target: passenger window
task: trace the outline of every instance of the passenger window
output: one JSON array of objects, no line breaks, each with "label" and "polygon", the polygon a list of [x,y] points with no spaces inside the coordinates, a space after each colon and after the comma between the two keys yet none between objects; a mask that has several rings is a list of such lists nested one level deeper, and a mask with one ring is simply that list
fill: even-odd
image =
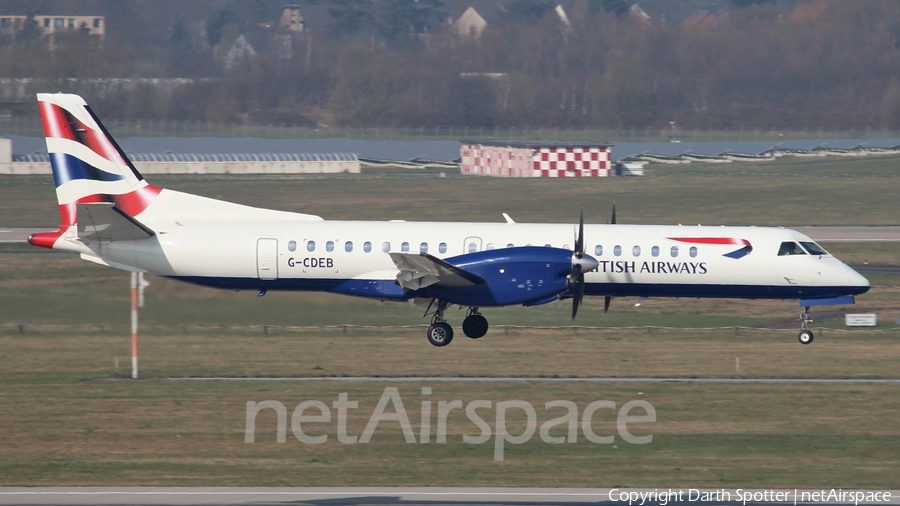
[{"label": "passenger window", "polygon": [[332,241],[327,241],[326,246],[326,251],[328,252],[332,252],[334,249],[334,242]]},{"label": "passenger window", "polygon": [[802,255],[806,254],[804,250],[795,242],[782,242],[779,249],[778,256]]},{"label": "passenger window", "polygon": [[471,253],[477,252],[477,244],[473,242],[468,244],[468,252]]},{"label": "passenger window", "polygon": [[409,243],[407,242],[403,242],[401,245],[401,252],[408,252],[409,250]]},{"label": "passenger window", "polygon": [[660,252],[660,248],[657,246],[653,246],[651,249],[651,255],[654,257],[658,257]]},{"label": "passenger window", "polygon": [[800,243],[810,254],[815,255],[828,255],[827,251],[825,251],[822,247],[817,244],[813,242],[801,242]]},{"label": "passenger window", "polygon": [[292,240],[288,242],[288,249],[291,253],[292,252],[296,251],[297,245],[296,241]]},{"label": "passenger window", "polygon": [[382,251],[386,253],[390,252],[391,248],[391,246],[390,242],[384,242],[382,246]]},{"label": "passenger window", "polygon": [[563,247],[563,249],[572,250],[572,247],[568,244],[564,244]]},{"label": "passenger window", "polygon": [[316,246],[315,241],[310,240],[310,241],[307,242],[307,249],[310,253],[311,252],[315,251]]},{"label": "passenger window", "polygon": [[597,245],[594,249],[595,256],[602,256],[603,252],[603,246],[601,245]]},{"label": "passenger window", "polygon": [[622,251],[622,247],[620,245],[616,245],[615,247],[614,245],[614,250],[613,252],[615,256],[621,256]]},{"label": "passenger window", "polygon": [[346,241],[345,244],[345,251],[348,252],[352,252],[353,248],[353,242],[351,241]]},{"label": "passenger window", "polygon": [[488,243],[486,247],[486,250],[494,250],[495,248],[494,244],[492,243]]},{"label": "passenger window", "polygon": [[440,253],[442,253],[442,254],[447,252],[447,244],[443,242],[441,242],[438,248]]},{"label": "passenger window", "polygon": [[634,257],[639,257],[641,253],[641,247],[639,246],[634,246],[632,252]]},{"label": "passenger window", "polygon": [[672,246],[670,250],[670,256],[674,258],[679,256],[679,250],[678,246]]},{"label": "passenger window", "polygon": [[372,245],[370,241],[366,241],[363,246],[364,252],[369,253],[367,252],[371,252],[372,246]]},{"label": "passenger window", "polygon": [[510,248],[514,247],[514,244],[510,243],[505,247]]},{"label": "passenger window", "polygon": [[698,251],[697,247],[691,247],[689,250],[689,256],[693,258],[697,256],[698,252]]},{"label": "passenger window", "polygon": [[427,242],[422,242],[419,249],[420,253],[427,253],[428,251],[428,246]]},{"label": "passenger window", "polygon": [[548,248],[552,247],[551,244],[546,244],[543,246]]}]

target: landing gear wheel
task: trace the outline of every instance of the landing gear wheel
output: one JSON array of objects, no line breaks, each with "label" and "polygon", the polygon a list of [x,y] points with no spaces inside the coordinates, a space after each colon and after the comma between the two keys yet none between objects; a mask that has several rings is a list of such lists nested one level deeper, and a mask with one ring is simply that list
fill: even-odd
[{"label": "landing gear wheel", "polygon": [[803,330],[798,335],[798,339],[801,344],[807,345],[813,342],[814,338],[814,333],[808,330]]},{"label": "landing gear wheel", "polygon": [[428,327],[426,334],[428,340],[433,346],[441,347],[445,346],[451,342],[453,338],[453,329],[447,322],[436,322]]},{"label": "landing gear wheel", "polygon": [[482,337],[487,333],[489,325],[486,318],[479,314],[472,314],[464,319],[462,326],[462,330],[466,336],[472,339],[477,339]]}]

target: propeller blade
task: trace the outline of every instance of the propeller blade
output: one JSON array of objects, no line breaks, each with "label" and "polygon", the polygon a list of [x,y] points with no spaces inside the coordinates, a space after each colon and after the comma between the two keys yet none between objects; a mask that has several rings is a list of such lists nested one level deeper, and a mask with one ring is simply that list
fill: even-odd
[{"label": "propeller blade", "polygon": [[575,246],[574,251],[576,258],[582,258],[584,251],[584,227],[583,208],[580,215],[579,227],[575,241]]},{"label": "propeller blade", "polygon": [[573,297],[572,320],[574,321],[576,317],[577,312],[582,302],[584,294],[584,275],[579,272],[576,276],[574,285],[573,290]]},{"label": "propeller blade", "polygon": [[607,313],[609,309],[611,302],[611,296],[606,296],[604,302],[604,312]]},{"label": "propeller blade", "polygon": [[616,224],[616,206],[614,201],[613,206],[611,220],[611,224]]}]

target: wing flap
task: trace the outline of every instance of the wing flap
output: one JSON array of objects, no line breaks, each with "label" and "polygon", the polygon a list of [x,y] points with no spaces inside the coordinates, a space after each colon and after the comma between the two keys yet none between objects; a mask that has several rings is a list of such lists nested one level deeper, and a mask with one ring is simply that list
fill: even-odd
[{"label": "wing flap", "polygon": [[154,232],[127,214],[112,203],[102,202],[102,203],[77,204],[77,219],[78,235],[81,240],[115,241],[134,241],[148,238],[154,236]]},{"label": "wing flap", "polygon": [[391,253],[389,254],[399,271],[397,275],[397,280],[401,287],[408,290],[415,290],[434,285],[438,285],[450,287],[461,287],[474,286],[486,282],[483,278],[468,272],[447,262],[426,253],[413,254],[409,253]]}]

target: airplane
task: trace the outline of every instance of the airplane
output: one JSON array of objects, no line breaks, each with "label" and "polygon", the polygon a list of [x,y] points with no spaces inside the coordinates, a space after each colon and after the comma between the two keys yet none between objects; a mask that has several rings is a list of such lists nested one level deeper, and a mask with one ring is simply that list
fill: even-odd
[{"label": "airplane", "polygon": [[810,306],[849,303],[869,289],[869,281],[800,232],[782,228],[748,227],[695,227],[616,224],[614,207],[611,224],[584,224],[583,211],[578,224],[517,223],[506,214],[504,222],[491,223],[324,220],[320,216],[251,207],[153,186],[147,182],[80,96],[69,94],[37,94],[61,217],[59,230],[33,234],[28,241],[35,246],[78,253],[82,259],[131,272],[144,272],[214,288],[258,291],[260,297],[270,290],[327,292],[390,301],[429,304],[424,316],[432,318],[425,335],[433,346],[447,346],[455,335],[444,314],[451,304],[468,309],[461,328],[468,338],[484,337],[489,326],[481,308],[517,305],[534,306],[571,298],[573,321],[585,296],[604,296],[607,311],[612,297],[639,297],[638,306],[648,297],[672,297],[801,300],[801,329],[797,339],[804,345],[812,342]]}]

